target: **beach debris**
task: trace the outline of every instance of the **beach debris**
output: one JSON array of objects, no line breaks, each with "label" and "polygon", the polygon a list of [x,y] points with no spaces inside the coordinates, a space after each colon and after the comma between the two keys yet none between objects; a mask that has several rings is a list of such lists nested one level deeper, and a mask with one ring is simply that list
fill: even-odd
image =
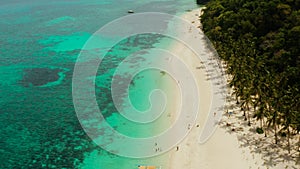
[{"label": "beach debris", "polygon": [[132,10],[128,10],[128,13],[134,13],[134,11]]},{"label": "beach debris", "polygon": [[179,146],[177,146],[176,149],[177,152],[179,150]]},{"label": "beach debris", "polygon": [[161,74],[164,75],[167,73],[164,71],[160,71]]},{"label": "beach debris", "polygon": [[161,166],[152,166],[142,165],[138,165],[138,169],[161,169]]},{"label": "beach debris", "polygon": [[201,125],[197,124],[196,127],[199,127]]},{"label": "beach debris", "polygon": [[231,126],[231,124],[230,123],[226,123],[226,126]]}]

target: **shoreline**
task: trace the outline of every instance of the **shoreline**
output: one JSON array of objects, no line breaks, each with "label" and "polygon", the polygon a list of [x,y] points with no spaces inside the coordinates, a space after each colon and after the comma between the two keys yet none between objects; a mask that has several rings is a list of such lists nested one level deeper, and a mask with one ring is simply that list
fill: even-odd
[{"label": "shoreline", "polygon": [[[174,169],[186,168],[193,169],[205,168],[210,169],[220,169],[229,168],[234,169],[249,168],[246,160],[241,157],[242,151],[239,147],[239,143],[235,138],[223,131],[218,127],[207,141],[201,144],[198,141],[199,136],[209,116],[212,100],[213,89],[211,85],[212,81],[208,80],[207,69],[196,69],[201,65],[197,56],[191,57],[192,53],[175,44],[169,49],[180,56],[182,60],[187,64],[194,74],[200,90],[199,92],[200,100],[199,115],[196,121],[196,123],[191,130],[189,134],[178,146],[178,150],[173,150],[170,156],[169,168]],[[195,28],[200,28],[199,16],[202,8],[189,11],[180,17],[191,23]],[[193,32],[189,30],[184,31],[184,36],[191,38],[197,38],[198,35],[193,34],[199,32]],[[204,39],[197,39],[203,46],[206,43]],[[223,111],[218,111],[217,114],[223,114]],[[207,55],[212,55],[212,53],[201,53]],[[200,125],[200,127],[196,126]]]},{"label": "shoreline", "polygon": [[[198,143],[198,138],[200,134],[200,131],[198,127],[194,126],[189,134],[178,146],[179,148],[171,152],[168,168],[173,169],[189,168],[190,169],[228,169],[226,168],[235,169],[260,168],[258,169],[269,168],[279,169],[286,168],[293,168],[295,165],[294,161],[284,161],[280,162],[276,161],[272,162],[272,151],[267,151],[268,155],[262,153],[258,142],[263,139],[250,129],[256,126],[258,122],[254,122],[254,126],[250,127],[242,125],[243,121],[239,118],[242,114],[231,95],[232,91],[228,87],[228,96],[230,93],[230,100],[227,102],[224,110],[238,112],[228,117],[225,111],[220,111],[222,118],[219,122],[218,126],[214,133],[207,141],[202,144]],[[184,14],[180,17],[188,21],[197,28],[201,28],[201,24],[199,18],[203,6],[199,9],[195,9]],[[176,45],[171,45],[170,50],[176,53],[182,53],[181,58],[183,61],[193,63],[199,63],[199,60],[195,60],[195,58],[187,56],[187,50],[180,51],[180,46]],[[209,91],[211,90],[211,86],[207,85],[207,79],[205,79],[205,73],[199,71],[199,70],[195,71],[198,76],[196,76],[198,82],[200,82],[199,88]],[[204,107],[199,111],[200,115],[195,124],[200,124],[200,128],[202,128],[207,118],[201,118],[201,115],[206,115],[202,117],[208,117]],[[190,38],[195,38],[194,32],[189,32],[187,29],[183,34],[190,34]],[[202,100],[206,103],[202,103],[207,109],[210,99]],[[228,122],[236,127],[233,132],[231,127],[225,126]],[[201,93],[200,97],[211,97],[211,93],[205,94]],[[283,150],[277,148],[276,153],[283,154]],[[190,64],[190,69],[195,70],[195,65]],[[272,141],[273,138],[269,137],[265,141]],[[246,144],[242,141],[246,139],[248,144]],[[266,156],[270,158],[270,160],[266,159]],[[254,140],[249,139],[246,137],[250,137]],[[225,80],[229,80],[227,76]],[[242,129],[242,131],[238,131],[238,129]]]},{"label": "shoreline", "polygon": [[[207,68],[203,67],[203,62],[193,53],[183,46],[181,42],[173,42],[166,45],[167,50],[178,56],[180,60],[184,62],[193,73],[199,89],[198,93],[200,97],[199,113],[195,123],[191,126],[189,126],[190,130],[189,134],[178,144],[172,149],[160,155],[144,159],[129,159],[122,157],[117,157],[114,159],[105,156],[101,156],[96,150],[87,156],[86,167],[90,165],[97,167],[114,165],[113,161],[118,160],[123,166],[134,167],[138,168],[138,165],[162,166],[162,169],[180,169],[184,168],[193,169],[251,169],[263,169],[274,168],[274,169],[292,168],[295,164],[289,162],[287,163],[283,162],[273,167],[272,161],[268,161],[263,158],[262,152],[258,152],[257,144],[251,142],[244,144],[243,139],[248,136],[259,137],[250,132],[250,127],[244,126],[244,131],[239,131],[237,125],[242,125],[243,121],[236,115],[243,115],[234,101],[234,97],[230,97],[231,100],[226,104],[226,109],[218,111],[216,111],[217,116],[223,117],[221,120],[215,119],[218,125],[212,136],[204,143],[199,143],[199,137],[210,113],[210,107],[212,103],[213,92],[212,81],[213,75]],[[166,30],[179,32],[178,37],[188,38],[189,42],[196,41],[195,45],[203,45],[207,42],[203,38],[195,40],[199,32],[193,32],[187,27],[175,24]],[[193,25],[194,27],[199,29],[201,26],[199,19],[200,14],[203,7],[185,13],[179,16]],[[155,129],[159,131],[170,123],[174,123],[178,117],[178,113],[175,113],[178,106],[168,106],[166,112],[168,116],[163,119],[166,121]],[[180,96],[178,93],[172,93],[179,86],[163,81],[159,81],[160,85],[167,93],[171,93],[171,99],[172,103],[178,103]],[[240,113],[235,113],[229,118],[225,112],[227,110]],[[213,51],[203,51],[201,55],[213,55]],[[236,131],[231,131],[231,127],[235,127]],[[172,69],[179,69],[175,65]],[[226,126],[227,122],[233,126]],[[229,88],[228,94],[232,94]],[[157,148],[153,144],[153,149]],[[101,164],[101,161],[107,163]],[[176,79],[173,79],[177,84]]]}]

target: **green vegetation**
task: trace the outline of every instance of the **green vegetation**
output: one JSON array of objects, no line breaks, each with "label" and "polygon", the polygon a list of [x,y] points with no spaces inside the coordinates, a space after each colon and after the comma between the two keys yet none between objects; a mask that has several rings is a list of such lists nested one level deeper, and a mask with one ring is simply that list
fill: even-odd
[{"label": "green vegetation", "polygon": [[256,128],[256,132],[259,134],[263,134],[264,132],[262,128]]},{"label": "green vegetation", "polygon": [[[290,153],[290,138],[300,132],[300,116],[299,112],[300,108],[300,85],[300,0],[212,0],[207,5],[201,18],[203,25],[203,29],[205,33],[213,43],[220,56],[225,62],[227,66],[227,73],[231,75],[230,84],[234,91],[237,101],[240,105],[249,126],[251,126],[251,120],[254,118],[260,121],[260,130],[256,132],[264,132],[266,137],[270,130],[274,135],[275,143],[278,144],[278,137],[286,136],[288,149]],[[299,149],[300,147],[300,138],[299,140]]]},{"label": "green vegetation", "polygon": [[196,2],[198,5],[202,5],[205,4],[211,0],[196,0]]}]

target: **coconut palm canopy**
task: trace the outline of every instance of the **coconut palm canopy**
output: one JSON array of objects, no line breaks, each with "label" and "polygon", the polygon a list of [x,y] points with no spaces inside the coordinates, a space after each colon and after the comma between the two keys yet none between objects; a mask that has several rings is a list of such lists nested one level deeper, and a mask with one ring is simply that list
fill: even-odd
[{"label": "coconut palm canopy", "polygon": [[233,89],[238,102],[244,112],[245,120],[249,120],[248,125],[251,125],[250,117],[261,121],[261,127],[260,132],[268,129],[273,131],[276,145],[278,141],[278,134],[288,137],[288,144],[290,148],[289,138],[300,131],[300,116],[299,112],[300,108],[299,100],[300,96],[300,28],[300,1],[296,0],[255,0],[251,1],[241,0],[212,0],[207,5],[201,18],[203,25],[203,29],[206,34],[213,43],[220,56],[226,63],[227,67],[227,71],[231,76],[230,85]]}]

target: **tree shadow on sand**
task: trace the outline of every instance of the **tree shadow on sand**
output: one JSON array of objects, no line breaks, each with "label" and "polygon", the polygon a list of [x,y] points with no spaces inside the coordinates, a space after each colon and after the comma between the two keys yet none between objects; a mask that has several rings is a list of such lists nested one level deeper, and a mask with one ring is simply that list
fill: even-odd
[{"label": "tree shadow on sand", "polygon": [[294,169],[299,168],[299,154],[297,140],[297,136],[291,136],[291,144],[290,153],[288,152],[287,137],[279,137],[278,144],[275,144],[274,137],[274,131],[269,129],[268,133],[266,138],[264,133],[259,135],[256,131],[256,128],[260,126],[255,119],[251,118],[251,126],[248,126],[248,122],[244,120],[245,118],[240,110],[239,105],[234,102],[236,101],[232,98],[228,98],[228,102],[232,104],[225,105],[225,109],[234,112],[229,118],[228,113],[225,113],[223,118],[219,124],[220,127],[224,129],[227,133],[232,134],[236,134],[238,140],[241,148],[249,148],[254,160],[254,155],[261,155],[262,160],[264,161],[263,165],[267,168],[272,168],[278,165],[282,166],[284,168],[290,168]]}]

